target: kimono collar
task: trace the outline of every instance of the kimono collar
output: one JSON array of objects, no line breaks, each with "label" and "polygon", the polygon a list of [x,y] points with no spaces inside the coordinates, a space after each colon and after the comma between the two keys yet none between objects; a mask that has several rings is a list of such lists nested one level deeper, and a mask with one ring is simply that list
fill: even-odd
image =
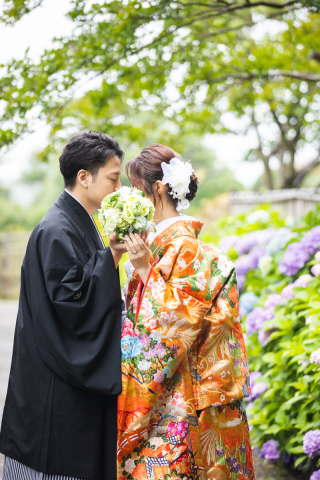
[{"label": "kimono collar", "polygon": [[103,249],[100,236],[97,231],[92,219],[81,203],[77,201],[74,197],[65,191],[63,191],[56,201],[56,203],[60,208],[68,213],[72,217],[74,217],[75,212],[79,218],[84,226],[83,230],[85,230],[89,235],[94,243],[97,249],[99,250]]},{"label": "kimono collar", "polygon": [[203,225],[203,223],[197,220],[179,220],[171,225],[158,235],[155,238],[150,246],[150,249],[152,253],[153,259],[157,256],[161,257],[165,252],[166,246],[172,239],[182,236],[187,236],[192,238],[197,239]]}]

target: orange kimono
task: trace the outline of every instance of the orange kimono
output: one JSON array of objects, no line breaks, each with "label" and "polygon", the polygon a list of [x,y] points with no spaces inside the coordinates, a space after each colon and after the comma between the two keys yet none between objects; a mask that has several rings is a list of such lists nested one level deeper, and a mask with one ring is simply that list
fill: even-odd
[{"label": "orange kimono", "polygon": [[196,240],[203,224],[197,221],[181,220],[173,224],[156,237],[150,248],[152,255],[152,268],[147,283],[143,286],[135,270],[128,286],[127,304],[128,310],[121,337],[123,389],[118,401],[118,480],[234,480],[255,479],[247,418],[242,398],[248,396],[250,390],[248,364],[242,331],[239,320],[239,305],[235,270],[231,261],[220,250]]}]

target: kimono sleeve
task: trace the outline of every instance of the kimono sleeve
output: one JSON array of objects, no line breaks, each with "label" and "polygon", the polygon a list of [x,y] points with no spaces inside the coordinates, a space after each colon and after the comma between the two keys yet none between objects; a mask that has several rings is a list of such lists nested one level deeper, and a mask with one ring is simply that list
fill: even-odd
[{"label": "kimono sleeve", "polygon": [[[209,285],[210,275],[210,266],[202,256],[196,240],[191,238],[181,237],[171,242],[162,258],[152,271],[148,280],[137,316],[132,348],[127,356],[123,347],[122,370],[123,376],[127,378],[126,388],[130,393],[130,403],[135,404],[133,397],[135,392],[142,402],[150,408],[167,385],[171,382],[176,370],[197,337],[201,329],[203,320],[211,305],[211,297]],[[122,341],[122,347],[130,339],[125,326]],[[137,310],[137,295],[131,303],[131,314]],[[124,407],[119,400],[120,410]],[[125,402],[125,393],[121,398]],[[130,317],[129,308],[128,322]]]},{"label": "kimono sleeve", "polygon": [[38,245],[37,254],[42,265],[45,296],[38,306],[34,321],[35,334],[40,353],[45,363],[66,382],[81,388],[102,393],[118,394],[121,390],[121,358],[120,345],[122,301],[119,278],[110,249],[96,251],[86,263],[81,262],[76,252],[79,248],[79,240],[66,230],[59,230],[59,232],[42,232]]},{"label": "kimono sleeve", "polygon": [[238,292],[235,268],[231,261],[220,252],[212,261],[212,272],[211,287],[213,300],[211,309],[204,318],[202,330],[189,353],[189,361],[193,374],[192,378],[196,408],[201,410],[210,406],[215,406],[231,404],[240,399],[247,396],[250,391],[250,379],[247,354],[239,316],[239,307]]}]

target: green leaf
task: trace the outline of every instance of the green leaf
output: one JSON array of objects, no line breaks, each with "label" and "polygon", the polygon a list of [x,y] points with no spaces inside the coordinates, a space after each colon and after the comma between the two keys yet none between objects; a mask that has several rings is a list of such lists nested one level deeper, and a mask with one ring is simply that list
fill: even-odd
[{"label": "green leaf", "polygon": [[[302,456],[300,457],[296,460],[294,464],[295,468],[297,468],[301,463],[305,461],[306,457],[307,456]],[[292,453],[294,453],[293,451]]]}]

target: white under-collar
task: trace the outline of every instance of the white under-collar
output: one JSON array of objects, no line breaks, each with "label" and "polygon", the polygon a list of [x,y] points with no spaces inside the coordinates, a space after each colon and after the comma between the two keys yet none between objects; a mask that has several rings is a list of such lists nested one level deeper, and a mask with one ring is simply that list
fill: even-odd
[{"label": "white under-collar", "polygon": [[79,200],[73,195],[72,194],[67,188],[63,189],[72,197],[84,208],[85,208]]},{"label": "white under-collar", "polygon": [[187,215],[181,214],[178,215],[164,220],[155,226],[155,232],[150,232],[148,236],[149,243],[150,242],[151,242],[161,233],[170,226],[179,221],[197,221],[197,219],[193,217]]}]

